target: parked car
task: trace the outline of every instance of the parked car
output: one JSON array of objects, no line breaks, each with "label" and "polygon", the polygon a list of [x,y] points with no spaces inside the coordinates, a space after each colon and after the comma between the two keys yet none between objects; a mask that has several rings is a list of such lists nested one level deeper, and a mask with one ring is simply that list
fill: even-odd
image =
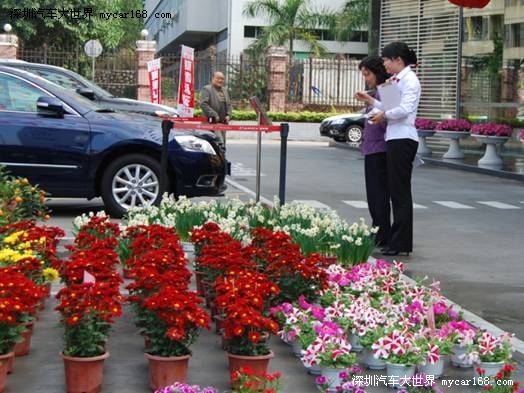
[{"label": "parked car", "polygon": [[350,113],[331,116],[323,120],[320,125],[320,135],[330,137],[339,142],[355,143],[359,143],[362,139],[365,122],[364,110],[354,113]]},{"label": "parked car", "polygon": [[13,175],[24,177],[55,197],[102,198],[107,212],[113,216],[120,217],[131,207],[159,203],[164,190],[175,195],[198,196],[212,196],[221,194],[226,190],[225,179],[229,166],[214,134],[206,131],[201,132],[171,130],[168,135],[167,156],[167,175],[162,176],[162,138],[161,120],[154,117],[113,111],[101,108],[93,102],[73,92],[28,72],[0,66],[0,165],[4,165]]},{"label": "parked car", "polygon": [[6,66],[31,72],[68,89],[73,90],[91,100],[96,102],[99,106],[119,111],[138,113],[155,116],[163,115],[174,116],[178,115],[176,109],[165,105],[155,104],[149,102],[126,98],[116,97],[107,91],[75,72],[64,68],[46,64],[32,63],[19,60],[4,59],[0,61],[0,65]]}]

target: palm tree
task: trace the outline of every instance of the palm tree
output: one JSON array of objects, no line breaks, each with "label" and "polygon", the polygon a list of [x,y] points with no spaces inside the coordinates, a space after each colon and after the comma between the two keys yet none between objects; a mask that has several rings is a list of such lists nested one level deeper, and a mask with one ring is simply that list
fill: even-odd
[{"label": "palm tree", "polygon": [[272,45],[277,45],[281,46],[287,44],[291,57],[294,49],[294,40],[301,40],[308,45],[310,52],[317,56],[324,54],[327,49],[319,42],[320,38],[315,32],[323,28],[330,30],[334,28],[336,17],[336,13],[324,7],[322,7],[317,10],[312,9],[309,0],[253,0],[245,4],[243,12],[244,16],[255,17],[266,17],[269,21],[269,25],[262,29],[262,33],[250,47],[257,52],[264,52]]},{"label": "palm tree", "polygon": [[345,41],[356,31],[361,31],[369,28],[370,24],[371,2],[368,0],[347,0],[341,12],[337,17],[335,29],[336,37],[339,41]]}]

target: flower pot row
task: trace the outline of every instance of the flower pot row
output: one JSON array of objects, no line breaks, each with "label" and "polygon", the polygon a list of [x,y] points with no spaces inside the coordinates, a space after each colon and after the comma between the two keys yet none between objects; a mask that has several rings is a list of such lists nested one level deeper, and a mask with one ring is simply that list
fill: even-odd
[{"label": "flower pot row", "polygon": [[60,315],[59,322],[63,329],[63,347],[60,353],[63,360],[66,389],[68,393],[100,393],[103,377],[104,362],[109,356],[106,344],[115,321],[122,313],[122,304],[124,297],[120,292],[120,285],[124,282],[118,271],[119,262],[116,249],[120,232],[118,225],[113,222],[104,214],[91,216],[75,228],[76,234],[72,245],[68,245],[69,255],[61,266],[60,275],[62,286],[56,295],[58,303],[55,309]]},{"label": "flower pot row", "polygon": [[190,288],[192,273],[189,269],[185,253],[177,233],[173,228],[153,224],[145,225],[128,226],[124,234],[126,250],[120,254],[125,256],[124,264],[130,272],[130,281],[126,286],[130,294],[128,299],[133,306],[136,325],[146,342],[144,355],[148,362],[149,384],[153,391],[176,381],[182,383],[186,382],[188,369],[192,353],[191,346],[197,338],[201,328],[210,328],[210,316],[204,308],[202,297]]}]

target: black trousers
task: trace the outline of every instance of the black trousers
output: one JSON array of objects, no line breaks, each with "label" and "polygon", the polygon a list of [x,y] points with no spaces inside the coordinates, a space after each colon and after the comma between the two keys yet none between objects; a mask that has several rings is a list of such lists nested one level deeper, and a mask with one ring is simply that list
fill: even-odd
[{"label": "black trousers", "polygon": [[396,139],[387,141],[387,155],[388,183],[391,200],[393,216],[393,222],[390,233],[389,246],[392,249],[404,252],[411,252],[413,247],[413,204],[411,190],[411,182],[413,163],[418,147],[418,142],[410,139]]},{"label": "black trousers", "polygon": [[376,245],[385,246],[388,242],[391,224],[390,217],[391,212],[390,205],[390,197],[388,189],[387,156],[385,151],[379,153],[369,154],[364,157],[365,180],[366,186],[366,192],[368,208],[372,219],[372,225],[379,227],[376,237]]}]

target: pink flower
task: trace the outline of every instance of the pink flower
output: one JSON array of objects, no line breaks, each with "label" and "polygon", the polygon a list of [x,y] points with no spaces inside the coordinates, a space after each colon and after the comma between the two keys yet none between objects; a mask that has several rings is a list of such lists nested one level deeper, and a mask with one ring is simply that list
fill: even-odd
[{"label": "pink flower", "polygon": [[423,118],[416,118],[415,121],[415,126],[417,129],[424,130],[434,130],[437,124],[435,120]]},{"label": "pink flower", "polygon": [[471,127],[471,123],[469,121],[462,119],[447,119],[440,122],[439,122],[435,128],[438,132],[439,130],[450,131],[455,131],[459,132],[469,131]]},{"label": "pink flower", "polygon": [[391,344],[390,340],[385,337],[380,337],[376,342],[372,344],[372,349],[374,353],[375,357],[386,359],[388,358],[391,348]]},{"label": "pink flower", "polygon": [[508,137],[512,135],[513,131],[511,127],[507,124],[491,123],[479,123],[471,126],[471,133],[473,134],[480,135],[495,136]]},{"label": "pink flower", "polygon": [[428,353],[426,359],[430,364],[433,364],[437,363],[440,359],[440,351],[439,347],[435,344],[430,344]]}]

